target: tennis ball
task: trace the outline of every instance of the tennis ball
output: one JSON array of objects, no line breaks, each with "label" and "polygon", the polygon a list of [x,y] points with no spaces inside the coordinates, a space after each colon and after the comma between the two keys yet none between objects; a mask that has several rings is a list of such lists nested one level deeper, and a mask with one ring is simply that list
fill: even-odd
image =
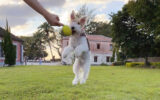
[{"label": "tennis ball", "polygon": [[64,25],[62,29],[63,33],[63,35],[67,36],[72,35],[72,32],[70,27],[66,25]]}]

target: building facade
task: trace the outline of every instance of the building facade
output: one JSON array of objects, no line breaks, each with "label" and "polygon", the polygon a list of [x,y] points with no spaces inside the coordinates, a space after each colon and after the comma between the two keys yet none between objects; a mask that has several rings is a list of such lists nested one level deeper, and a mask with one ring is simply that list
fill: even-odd
[{"label": "building facade", "polygon": [[[23,43],[22,45],[23,41],[21,39],[12,34],[11,35],[11,36],[13,44],[16,48],[16,65],[21,65],[23,62]],[[2,47],[1,43],[2,45],[2,40],[4,36],[5,32],[5,30],[4,29],[0,27],[0,66],[3,66],[4,64],[4,59],[5,59]]]},{"label": "building facade", "polygon": [[[91,53],[91,64],[94,65],[107,64],[109,65],[113,63],[111,63],[112,51],[112,38],[101,35],[87,35],[88,40],[89,42]],[[63,37],[62,42],[62,53],[63,51],[63,50],[68,44],[69,37]],[[71,63],[71,61],[67,61],[69,62],[70,65]]]}]

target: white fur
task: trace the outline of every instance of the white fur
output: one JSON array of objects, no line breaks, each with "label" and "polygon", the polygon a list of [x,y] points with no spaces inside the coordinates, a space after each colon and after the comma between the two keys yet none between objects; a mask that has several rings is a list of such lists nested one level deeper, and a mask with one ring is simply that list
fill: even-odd
[{"label": "white fur", "polygon": [[[75,77],[73,81],[72,82],[73,85],[79,84],[77,83],[80,82],[80,84],[84,84],[86,81],[87,80],[90,68],[90,52],[86,36],[82,36],[80,35],[83,31],[82,29],[83,25],[76,24],[82,19],[80,19],[75,21],[75,20],[72,15],[71,19],[72,20],[70,26],[70,27],[74,27],[75,33],[74,35],[70,36],[69,40],[69,44],[68,46],[64,48],[64,50],[62,54],[62,62],[67,62],[67,59],[69,59],[68,55],[69,56],[73,51],[75,55],[75,61],[73,65],[73,71],[75,75]],[[73,15],[73,12],[72,13]]]}]

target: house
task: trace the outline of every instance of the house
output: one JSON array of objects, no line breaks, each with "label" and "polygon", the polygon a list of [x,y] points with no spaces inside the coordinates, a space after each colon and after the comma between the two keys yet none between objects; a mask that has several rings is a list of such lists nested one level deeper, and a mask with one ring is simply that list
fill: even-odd
[{"label": "house", "polygon": [[[101,35],[87,35],[88,40],[90,45],[91,55],[91,64],[94,65],[107,64],[109,65],[113,63],[111,63],[112,51],[113,47],[112,46],[112,38]],[[63,50],[68,44],[69,37],[63,37],[62,42],[62,53],[63,51]]]},{"label": "house", "polygon": [[[19,65],[23,63],[23,43],[22,45],[23,41],[21,39],[12,34],[11,35],[11,36],[13,43],[16,47],[16,65]],[[4,55],[3,50],[1,44],[2,44],[2,40],[5,34],[5,30],[4,29],[0,27],[0,66],[3,66],[4,64]]]}]

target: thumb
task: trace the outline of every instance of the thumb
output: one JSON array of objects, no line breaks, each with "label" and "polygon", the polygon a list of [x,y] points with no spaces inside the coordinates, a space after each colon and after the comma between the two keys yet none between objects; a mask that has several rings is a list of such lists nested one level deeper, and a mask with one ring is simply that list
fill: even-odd
[{"label": "thumb", "polygon": [[57,26],[63,26],[65,25],[59,22],[57,22]]}]

